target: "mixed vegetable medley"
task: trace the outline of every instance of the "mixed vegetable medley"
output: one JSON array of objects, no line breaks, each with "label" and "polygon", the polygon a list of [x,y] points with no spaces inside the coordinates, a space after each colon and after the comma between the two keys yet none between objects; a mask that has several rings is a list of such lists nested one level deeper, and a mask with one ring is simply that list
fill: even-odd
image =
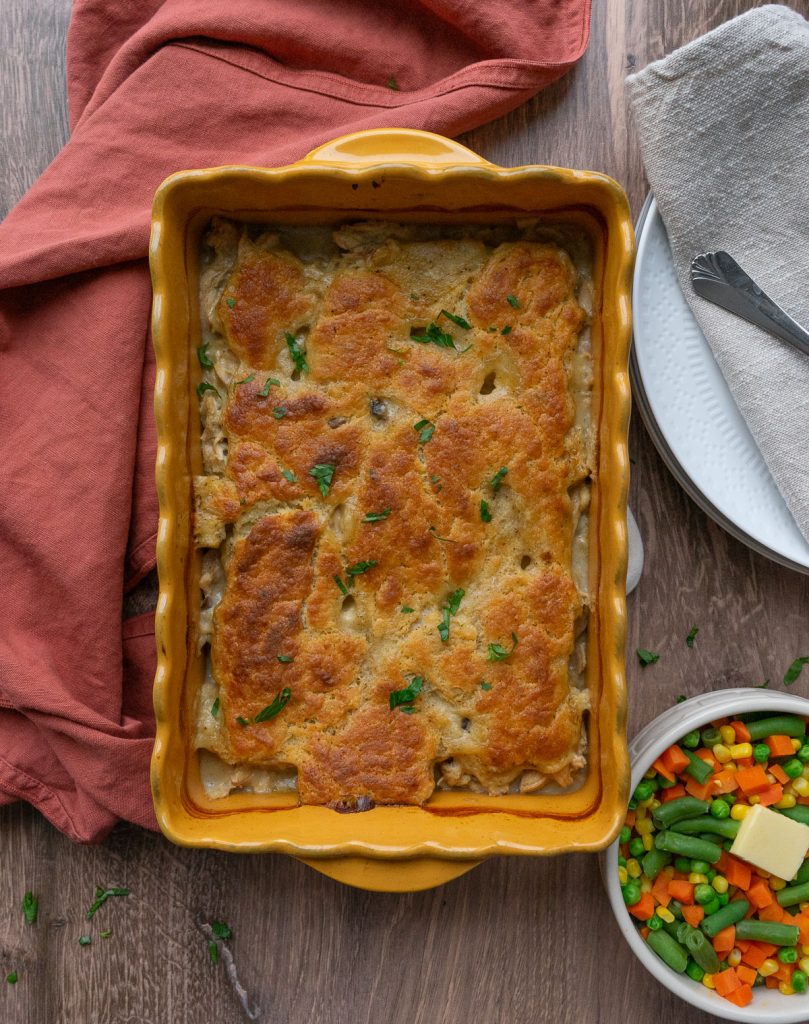
[{"label": "mixed vegetable medley", "polygon": [[[809,987],[809,859],[805,859],[792,879],[778,876],[731,852],[745,817],[762,817],[757,805],[809,827],[809,742],[805,718],[789,715],[750,714],[731,721],[724,719],[685,735],[658,758],[635,789],[620,837],[618,871],[624,900],[648,945],[669,967],[716,992],[740,1008],[749,1004],[755,987],[778,988],[783,995],[806,992]],[[768,852],[777,862],[783,851],[771,848]],[[807,855],[809,838],[798,857]]]}]

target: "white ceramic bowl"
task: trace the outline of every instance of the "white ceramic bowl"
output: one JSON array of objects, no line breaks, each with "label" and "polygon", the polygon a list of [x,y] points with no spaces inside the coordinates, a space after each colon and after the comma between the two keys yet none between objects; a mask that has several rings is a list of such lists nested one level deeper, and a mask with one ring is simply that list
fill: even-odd
[{"label": "white ceramic bowl", "polygon": [[[640,961],[657,980],[685,1001],[706,1012],[731,1021],[767,1024],[800,1024],[809,1020],[809,993],[784,996],[776,989],[756,988],[752,1002],[746,1008],[738,1008],[703,985],[673,971],[647,946],[624,903],[618,878],[617,863],[619,844],[618,839],[600,855],[602,875],[617,923],[629,945]],[[789,713],[809,716],[809,700],[781,692],[740,688],[718,691],[693,697],[671,708],[649,723],[628,745],[631,764],[631,791],[637,786],[645,773],[665,749],[690,731],[719,718],[754,712],[771,711],[775,714]]]}]

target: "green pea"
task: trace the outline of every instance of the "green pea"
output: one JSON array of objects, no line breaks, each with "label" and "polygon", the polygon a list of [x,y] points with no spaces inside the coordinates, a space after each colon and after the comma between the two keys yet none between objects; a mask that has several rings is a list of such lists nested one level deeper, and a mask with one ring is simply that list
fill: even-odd
[{"label": "green pea", "polygon": [[667,779],[663,776],[659,776],[657,780],[660,788],[663,789],[667,789],[671,788],[676,785],[675,781]]},{"label": "green pea", "polygon": [[702,731],[702,742],[704,746],[710,748],[717,744],[722,742],[722,736],[716,728],[710,727]]},{"label": "green pea", "polygon": [[638,903],[641,897],[641,886],[633,880],[625,885],[621,889],[624,901],[627,906],[633,906]]},{"label": "green pea", "polygon": [[640,857],[645,853],[645,849],[642,838],[636,837],[630,841],[629,847],[629,851],[632,857]]},{"label": "green pea", "polygon": [[730,902],[730,897],[728,892],[717,894],[717,899],[721,907],[725,906]]},{"label": "green pea", "polygon": [[690,871],[695,873],[707,875],[710,870],[712,870],[710,865],[707,861],[701,860],[693,860],[691,863],[691,867]]},{"label": "green pea", "polygon": [[737,802],[737,798],[733,794],[729,793],[723,796],[724,801],[730,805],[731,807]]},{"label": "green pea", "polygon": [[698,730],[694,730],[685,735],[681,740],[681,744],[691,749],[696,749],[700,744],[700,734]]},{"label": "green pea", "polygon": [[717,894],[711,886],[704,883],[698,883],[694,890],[694,898],[697,904],[704,905],[710,904],[716,898]]},{"label": "green pea", "polygon": [[805,763],[809,762],[809,744],[804,744],[798,751],[796,756],[801,762]]},{"label": "green pea", "polygon": [[756,762],[761,763],[765,763],[769,760],[770,752],[769,747],[765,744],[756,744],[753,749],[753,757]]},{"label": "green pea", "polygon": [[713,881],[713,880],[717,875],[717,871],[712,868],[705,873],[709,883]]},{"label": "green pea", "polygon": [[703,908],[705,912],[706,917],[718,912],[722,908],[722,904],[721,904],[717,894],[715,893],[713,898],[710,903],[703,904]]},{"label": "green pea", "polygon": [[689,960],[686,969],[686,974],[693,980],[697,982],[701,982],[706,972],[693,960]]},{"label": "green pea", "polygon": [[798,952],[796,947],[792,946],[786,946],[779,949],[777,956],[780,961],[787,964],[796,962],[798,958]]},{"label": "green pea", "polygon": [[617,859],[618,865],[620,867],[626,867],[627,862],[626,858],[621,855],[619,855]]},{"label": "green pea", "polygon": [[729,966],[728,961],[724,960],[720,962],[719,969],[721,971],[727,970]]},{"label": "green pea", "polygon": [[724,799],[717,798],[712,801],[709,811],[710,815],[719,820],[728,818],[730,814],[730,807]]},{"label": "green pea", "polygon": [[675,870],[688,874],[692,871],[692,861],[688,858],[680,856],[675,858],[674,863]]},{"label": "green pea", "polygon": [[644,779],[635,789],[632,798],[639,802],[642,802],[649,799],[653,794],[655,790],[651,780]]},{"label": "green pea", "polygon": [[796,758],[794,758],[783,764],[783,771],[791,778],[796,778],[802,774],[803,768],[802,762]]},{"label": "green pea", "polygon": [[633,798],[628,801],[628,809],[631,811],[636,809],[638,802],[636,799]]},{"label": "green pea", "polygon": [[655,913],[647,922],[648,927],[653,931],[658,930],[663,927],[663,921]]},{"label": "green pea", "polygon": [[629,826],[624,825],[620,833],[619,840],[622,845],[630,841],[631,836],[632,832]]},{"label": "green pea", "polygon": [[809,980],[806,973],[800,970],[796,970],[792,972],[791,985],[795,992],[800,993],[804,993],[807,991],[807,987]]}]

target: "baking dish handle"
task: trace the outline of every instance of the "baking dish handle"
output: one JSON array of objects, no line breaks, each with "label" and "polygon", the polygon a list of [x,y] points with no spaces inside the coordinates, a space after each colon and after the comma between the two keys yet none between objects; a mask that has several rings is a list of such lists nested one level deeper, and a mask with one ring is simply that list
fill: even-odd
[{"label": "baking dish handle", "polygon": [[408,163],[433,167],[465,165],[486,166],[490,163],[459,143],[437,134],[413,129],[384,128],[360,131],[334,139],[313,150],[302,159],[300,163],[359,167],[387,162]]}]

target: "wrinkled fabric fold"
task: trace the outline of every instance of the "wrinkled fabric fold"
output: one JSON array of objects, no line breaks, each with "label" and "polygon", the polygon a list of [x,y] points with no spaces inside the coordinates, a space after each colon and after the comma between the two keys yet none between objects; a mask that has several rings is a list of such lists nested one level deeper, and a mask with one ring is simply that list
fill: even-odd
[{"label": "wrinkled fabric fold", "polygon": [[123,594],[153,568],[157,502],[154,484],[155,432],[152,411],[154,360],[148,335],[150,288],[146,262],[152,195],[164,177],[179,169],[226,164],[284,165],[337,135],[365,128],[403,126],[456,135],[505,113],[566,72],[585,51],[589,29],[589,0],[407,0],[389,5],[358,1],[216,0],[75,0],[68,40],[68,85],[71,137],[64,149],[0,227],[0,407],[4,410],[5,450],[0,491],[0,545],[5,573],[0,599],[0,803],[27,799],[73,840],[98,841],[120,817],[155,829],[148,773],[154,727],[151,693],[155,657],[152,616],[121,621]]}]

